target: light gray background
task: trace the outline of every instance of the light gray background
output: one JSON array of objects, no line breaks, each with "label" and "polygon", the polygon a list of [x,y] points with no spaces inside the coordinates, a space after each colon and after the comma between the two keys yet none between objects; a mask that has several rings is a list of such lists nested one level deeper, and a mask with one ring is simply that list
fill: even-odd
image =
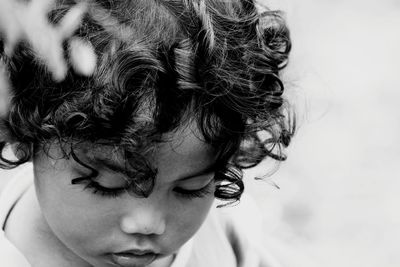
[{"label": "light gray background", "polygon": [[300,129],[289,150],[289,159],[272,178],[282,189],[278,191],[252,182],[268,222],[269,235],[285,241],[281,254],[292,262],[291,266],[308,266],[391,267],[400,266],[399,244],[400,240],[400,146],[398,140],[400,136],[400,1],[391,0],[351,0],[343,1],[311,0],[274,1],[286,10],[292,33],[294,47],[291,64],[287,73],[288,87],[299,111]]}]

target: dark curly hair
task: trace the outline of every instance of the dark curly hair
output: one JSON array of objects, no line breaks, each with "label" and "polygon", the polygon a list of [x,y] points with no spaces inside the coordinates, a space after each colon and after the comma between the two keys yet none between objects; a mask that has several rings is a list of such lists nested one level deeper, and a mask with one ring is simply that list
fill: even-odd
[{"label": "dark curly hair", "polygon": [[[295,129],[293,116],[283,97],[284,87],[278,73],[286,66],[291,45],[288,28],[279,12],[267,10],[262,13],[258,10],[253,0],[171,0],[89,1],[89,10],[76,35],[90,42],[93,46],[98,58],[97,68],[91,77],[81,77],[71,70],[63,82],[54,82],[45,67],[37,62],[27,44],[21,44],[11,58],[1,57],[8,67],[8,72],[13,88],[12,101],[7,115],[0,120],[1,134],[0,153],[11,143],[17,146],[18,160],[14,161],[1,156],[0,161],[2,169],[16,167],[30,160],[37,149],[44,148],[55,140],[63,147],[67,158],[71,157],[91,170],[94,177],[97,171],[80,161],[74,152],[75,145],[84,142],[107,146],[119,147],[128,165],[138,173],[133,179],[132,189],[137,195],[146,197],[151,193],[154,183],[153,168],[144,155],[148,155],[158,142],[163,142],[163,134],[176,130],[190,120],[196,122],[205,142],[211,145],[218,154],[216,180],[220,181],[214,195],[222,200],[237,201],[243,192],[242,169],[255,166],[268,156],[279,161],[286,159],[281,148],[288,146]],[[48,16],[55,24],[75,2],[71,0],[59,0],[57,6]]]}]

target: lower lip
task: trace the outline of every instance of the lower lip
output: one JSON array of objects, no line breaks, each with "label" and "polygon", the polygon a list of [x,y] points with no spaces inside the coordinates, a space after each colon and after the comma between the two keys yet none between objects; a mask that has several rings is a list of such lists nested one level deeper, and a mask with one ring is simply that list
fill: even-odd
[{"label": "lower lip", "polygon": [[154,261],[157,257],[157,254],[152,253],[142,254],[144,255],[139,255],[128,253],[122,253],[118,254],[113,254],[111,255],[113,262],[120,266],[125,267],[144,266],[148,265]]}]

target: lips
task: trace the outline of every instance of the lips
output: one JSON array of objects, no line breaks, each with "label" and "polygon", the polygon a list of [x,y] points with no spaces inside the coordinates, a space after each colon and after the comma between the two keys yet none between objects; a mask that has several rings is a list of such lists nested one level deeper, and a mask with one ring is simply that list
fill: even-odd
[{"label": "lips", "polygon": [[154,261],[158,256],[159,254],[155,253],[154,251],[148,250],[128,250],[130,251],[125,251],[117,253],[112,253],[111,256],[113,262],[118,265],[123,267],[144,266],[148,265]]}]

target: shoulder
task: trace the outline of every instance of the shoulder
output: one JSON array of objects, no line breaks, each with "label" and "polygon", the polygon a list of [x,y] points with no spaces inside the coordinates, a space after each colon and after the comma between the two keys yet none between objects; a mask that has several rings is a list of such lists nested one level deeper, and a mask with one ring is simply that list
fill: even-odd
[{"label": "shoulder", "polygon": [[268,250],[263,244],[262,224],[263,225],[262,217],[258,209],[254,200],[248,195],[243,195],[239,205],[212,209],[207,219],[193,239],[191,263],[190,266],[227,267],[277,267],[282,266],[270,254]]},{"label": "shoulder", "polygon": [[17,202],[23,194],[30,186],[33,182],[32,168],[28,165],[21,168],[17,173],[8,183],[1,192],[0,197],[0,226],[1,224],[0,233],[0,256],[2,265],[9,267],[29,267],[30,265],[26,259],[23,255],[8,239],[4,231],[6,221],[11,211]]},{"label": "shoulder", "polygon": [[26,259],[18,249],[16,249],[14,245],[6,238],[3,230],[0,230],[0,255],[2,266],[13,267],[30,267],[30,265]]},{"label": "shoulder", "polygon": [[24,193],[33,183],[33,170],[31,164],[26,164],[26,165],[19,167],[19,169],[15,176],[11,178],[11,179],[6,185],[3,189],[0,194],[0,223],[2,230],[4,227],[4,225],[10,212],[16,203],[21,197]]},{"label": "shoulder", "polygon": [[238,262],[237,266],[244,267],[280,267],[281,265],[279,261],[271,254],[266,245],[264,230],[267,227],[260,210],[255,200],[249,194],[243,194],[240,201],[237,205],[218,209],[220,222],[224,224],[225,232],[233,249]]}]

